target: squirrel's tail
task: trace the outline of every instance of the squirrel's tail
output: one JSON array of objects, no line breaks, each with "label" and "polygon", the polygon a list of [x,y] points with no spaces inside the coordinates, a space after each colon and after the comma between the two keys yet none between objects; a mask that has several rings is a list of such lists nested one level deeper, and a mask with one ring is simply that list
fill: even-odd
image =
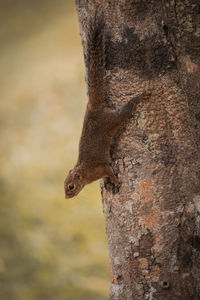
[{"label": "squirrel's tail", "polygon": [[87,56],[86,63],[88,74],[87,73],[88,87],[88,91],[89,101],[94,103],[98,103],[103,101],[103,90],[104,68],[104,58],[105,54],[104,45],[104,30],[105,26],[104,19],[102,14],[99,16],[96,11],[94,18],[92,18],[89,33],[87,39]]}]

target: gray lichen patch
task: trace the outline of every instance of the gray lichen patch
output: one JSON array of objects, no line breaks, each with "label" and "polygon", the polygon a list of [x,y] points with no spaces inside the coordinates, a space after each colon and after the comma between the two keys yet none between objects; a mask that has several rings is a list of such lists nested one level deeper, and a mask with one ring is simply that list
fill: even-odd
[{"label": "gray lichen patch", "polygon": [[144,111],[141,111],[139,115],[139,118],[137,120],[138,126],[140,129],[144,129],[145,126],[147,121],[146,119],[146,115]]},{"label": "gray lichen patch", "polygon": [[178,137],[179,133],[178,130],[173,130],[173,133],[174,137]]},{"label": "gray lichen patch", "polygon": [[154,156],[154,159],[157,155],[161,153],[161,150],[159,148],[159,143],[158,145],[157,140],[159,136],[159,134],[155,133],[154,134],[150,134],[149,133],[148,138],[145,144],[145,148],[149,150],[149,152],[150,150],[153,158]]}]

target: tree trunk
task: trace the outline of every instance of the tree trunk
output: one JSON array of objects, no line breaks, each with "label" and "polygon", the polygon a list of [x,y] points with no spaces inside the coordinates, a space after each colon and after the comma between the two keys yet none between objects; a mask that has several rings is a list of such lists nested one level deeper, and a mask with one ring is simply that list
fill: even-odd
[{"label": "tree trunk", "polygon": [[164,300],[171,299],[200,300],[200,107],[200,6],[198,0],[174,0],[170,1],[144,0],[92,0],[78,0],[77,7],[85,58],[87,58],[86,38],[89,33],[91,16],[103,14],[106,27],[104,34],[105,52],[105,73],[104,77],[106,98],[106,104],[115,109],[150,87],[152,92],[150,98],[138,104],[132,117],[121,129],[116,136],[111,150],[112,166],[122,185],[118,192],[109,182],[101,184],[104,215],[105,214],[111,266],[111,285],[110,300],[153,299]]}]

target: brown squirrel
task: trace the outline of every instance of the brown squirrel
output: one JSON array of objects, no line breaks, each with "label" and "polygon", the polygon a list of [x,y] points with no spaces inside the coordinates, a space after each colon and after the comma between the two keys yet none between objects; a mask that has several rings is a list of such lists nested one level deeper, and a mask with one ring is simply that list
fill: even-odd
[{"label": "brown squirrel", "polygon": [[103,38],[105,25],[104,26],[103,18],[99,18],[99,20],[90,25],[90,33],[87,39],[87,48],[88,58],[86,63],[88,68],[88,91],[89,101],[87,105],[79,147],[79,155],[78,160],[73,170],[70,170],[64,184],[65,194],[65,198],[71,198],[77,195],[82,190],[85,185],[101,178],[109,177],[113,184],[119,186],[118,180],[114,174],[113,170],[109,163],[110,161],[110,149],[113,137],[115,135],[119,128],[127,119],[131,115],[133,108],[139,100],[143,97],[145,93],[139,96],[133,98],[126,104],[116,111],[110,109],[105,107],[105,97],[103,83],[104,73],[104,42]]}]

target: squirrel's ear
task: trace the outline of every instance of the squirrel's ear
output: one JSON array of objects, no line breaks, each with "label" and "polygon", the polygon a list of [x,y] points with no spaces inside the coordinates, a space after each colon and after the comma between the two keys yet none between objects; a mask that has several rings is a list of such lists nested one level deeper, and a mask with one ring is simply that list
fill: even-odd
[{"label": "squirrel's ear", "polygon": [[80,173],[76,173],[74,177],[79,180],[82,180],[83,178],[83,177]]}]

